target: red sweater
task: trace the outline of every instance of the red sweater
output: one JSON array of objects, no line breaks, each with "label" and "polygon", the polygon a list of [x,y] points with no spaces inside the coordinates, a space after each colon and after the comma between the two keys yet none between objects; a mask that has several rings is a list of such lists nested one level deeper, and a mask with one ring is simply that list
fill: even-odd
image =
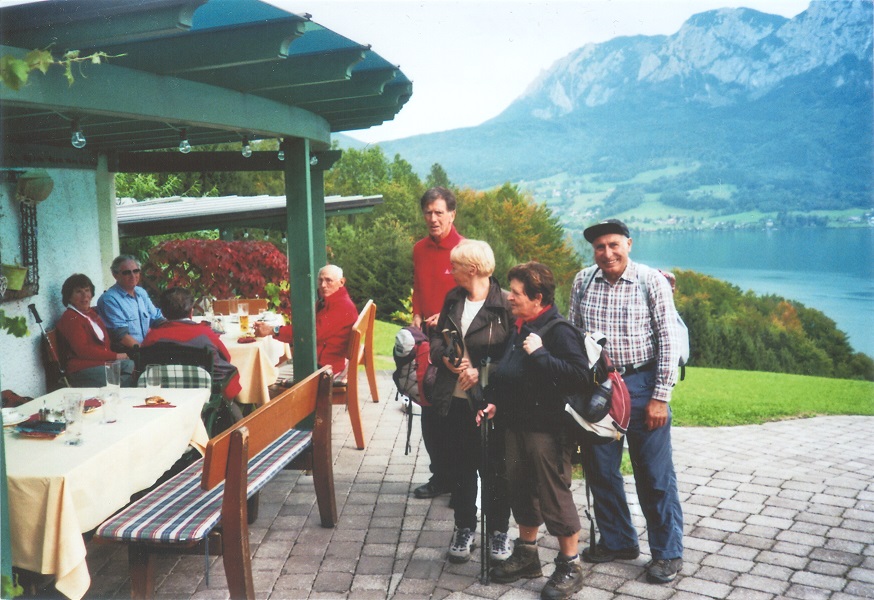
[{"label": "red sweater", "polygon": [[227,381],[223,393],[226,398],[232,399],[238,395],[242,389],[237,368],[230,363],[230,354],[218,335],[214,333],[208,323],[197,323],[187,320],[167,321],[151,328],[142,343],[144,347],[163,341],[168,341],[191,347],[212,347],[214,356],[213,376],[220,381]]},{"label": "red sweater", "polygon": [[[358,310],[348,294],[347,288],[343,285],[338,291],[324,299],[320,299],[316,304],[316,331],[317,363],[319,367],[330,365],[335,376],[345,369],[345,363],[351,330],[358,317]],[[288,343],[293,343],[293,329],[291,325],[280,327],[279,333],[275,336],[278,340]]]},{"label": "red sweater", "polygon": [[418,241],[413,247],[413,266],[414,274],[413,297],[413,313],[421,316],[423,320],[441,311],[446,294],[457,285],[453,277],[450,259],[450,252],[458,243],[464,239],[457,231],[453,225],[449,234],[437,243],[429,236]]},{"label": "red sweater", "polygon": [[93,308],[89,308],[87,315],[96,322],[104,334],[102,343],[87,318],[72,308],[67,308],[55,326],[60,335],[59,346],[58,350],[62,364],[67,372],[72,373],[88,368],[104,365],[108,361],[113,361],[117,359],[117,353],[110,349],[110,338],[105,325],[97,313]]}]

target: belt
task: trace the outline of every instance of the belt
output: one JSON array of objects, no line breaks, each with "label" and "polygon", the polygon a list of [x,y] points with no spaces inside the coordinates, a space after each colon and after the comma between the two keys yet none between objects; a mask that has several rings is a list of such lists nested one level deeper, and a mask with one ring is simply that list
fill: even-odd
[{"label": "belt", "polygon": [[657,360],[651,360],[646,362],[632,365],[626,365],[618,368],[617,371],[622,375],[631,375],[652,370],[657,366]]}]

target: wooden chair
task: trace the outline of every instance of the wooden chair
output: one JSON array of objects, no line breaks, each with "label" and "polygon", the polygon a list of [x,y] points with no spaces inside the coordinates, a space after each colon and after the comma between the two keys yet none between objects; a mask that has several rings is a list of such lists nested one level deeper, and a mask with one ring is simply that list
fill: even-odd
[{"label": "wooden chair", "polygon": [[[257,317],[260,309],[267,310],[268,307],[266,298],[244,299],[236,299],[237,302],[248,303],[249,309],[249,314]],[[230,300],[224,299],[226,300],[215,300],[213,303],[213,313],[217,315],[230,315]]]},{"label": "wooden chair", "polygon": [[348,365],[346,382],[335,382],[333,388],[332,403],[336,405],[345,404],[349,413],[357,448],[364,449],[365,445],[361,417],[358,388],[358,377],[359,365],[363,364],[369,384],[373,402],[379,402],[376,380],[373,346],[373,329],[376,311],[376,306],[372,300],[368,300],[358,317],[351,331],[347,353]]}]

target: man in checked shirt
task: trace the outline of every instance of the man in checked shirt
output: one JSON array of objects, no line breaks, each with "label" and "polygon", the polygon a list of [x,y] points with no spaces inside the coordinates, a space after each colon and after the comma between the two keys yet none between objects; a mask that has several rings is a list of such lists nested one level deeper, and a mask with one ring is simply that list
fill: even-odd
[{"label": "man in checked shirt", "polygon": [[[647,580],[652,583],[666,583],[673,580],[682,567],[683,539],[683,517],[672,458],[670,397],[677,378],[679,332],[674,325],[672,291],[667,279],[658,271],[629,260],[632,243],[627,225],[618,220],[610,218],[584,230],[584,237],[592,244],[596,266],[593,278],[584,270],[576,275],[571,295],[568,320],[584,331],[606,333],[608,351],[614,363],[624,369],[623,376],[631,396],[632,410],[627,437],[638,497],[646,522],[652,559],[646,566]],[[638,538],[627,504],[620,467],[623,443],[615,442],[587,447],[583,459],[583,466],[593,494],[595,514],[601,537],[597,545],[582,552],[583,561],[594,563],[636,558],[639,554]],[[645,289],[639,282],[639,277],[646,277]]]}]

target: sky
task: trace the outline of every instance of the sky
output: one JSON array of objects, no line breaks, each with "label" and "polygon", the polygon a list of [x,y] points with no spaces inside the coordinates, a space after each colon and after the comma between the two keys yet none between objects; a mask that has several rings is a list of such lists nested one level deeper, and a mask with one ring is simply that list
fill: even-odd
[{"label": "sky", "polygon": [[413,83],[413,95],[393,120],[371,129],[344,132],[362,142],[373,143],[422,134],[478,125],[496,116],[522,94],[538,75],[564,56],[586,44],[603,42],[618,36],[674,34],[691,15],[718,8],[742,6],[791,18],[808,8],[809,0],[548,0],[530,1],[508,0],[393,0],[387,1],[351,0],[266,0],[293,13],[310,12],[313,21],[359,43],[370,45],[380,56],[397,65]]}]

